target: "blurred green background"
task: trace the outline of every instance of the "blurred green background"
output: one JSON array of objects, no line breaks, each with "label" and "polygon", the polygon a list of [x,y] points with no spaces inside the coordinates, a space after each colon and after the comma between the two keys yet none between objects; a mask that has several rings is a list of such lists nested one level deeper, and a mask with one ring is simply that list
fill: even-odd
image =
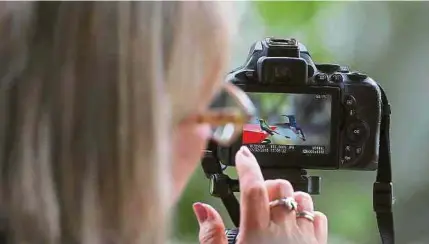
[{"label": "blurred green background", "polygon": [[[429,137],[429,85],[428,81],[429,59],[429,3],[425,2],[265,2],[236,2],[237,16],[241,19],[239,33],[236,38],[231,69],[242,64],[252,43],[267,36],[286,37],[294,37],[307,46],[316,63],[339,63],[368,74],[382,85],[386,91],[393,108],[391,131],[391,139],[395,202],[395,227],[398,244],[409,243],[429,243],[429,233],[426,229],[429,218],[429,176],[429,153],[427,141]],[[324,171],[320,172],[312,171],[311,174],[322,176],[322,195],[314,197],[316,208],[326,213],[329,219],[329,243],[337,244],[365,244],[380,243],[375,217],[372,208],[372,187],[375,177],[375,172]],[[197,243],[198,226],[192,211],[192,203],[199,201],[210,204],[220,211],[228,225],[232,227],[230,220],[219,200],[211,197],[208,192],[208,182],[203,175],[202,170],[198,168],[189,184],[185,193],[177,206],[173,237],[185,243]]]}]

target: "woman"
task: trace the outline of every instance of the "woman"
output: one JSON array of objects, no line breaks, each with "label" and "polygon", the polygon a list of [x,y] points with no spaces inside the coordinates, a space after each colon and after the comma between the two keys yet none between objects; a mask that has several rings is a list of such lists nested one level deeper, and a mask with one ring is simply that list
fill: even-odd
[{"label": "woman", "polygon": [[[210,133],[209,125],[202,120],[191,120],[192,116],[206,109],[216,91],[221,90],[222,78],[226,71],[233,23],[225,3],[208,2],[0,2],[0,145],[2,232],[9,243],[165,243],[168,230],[168,211],[177,199],[196,166]],[[317,214],[314,221],[294,218],[300,207],[311,209],[311,198],[305,194],[295,193],[298,209],[285,209],[281,206],[269,206],[269,200],[293,196],[293,190],[287,181],[263,181],[255,158],[245,148],[236,155],[242,184],[243,218],[240,242],[245,243],[311,243],[326,243],[326,219]],[[203,242],[222,243],[222,237],[211,234],[223,227],[219,215],[207,205],[196,204],[195,208],[203,228],[201,234]]]}]

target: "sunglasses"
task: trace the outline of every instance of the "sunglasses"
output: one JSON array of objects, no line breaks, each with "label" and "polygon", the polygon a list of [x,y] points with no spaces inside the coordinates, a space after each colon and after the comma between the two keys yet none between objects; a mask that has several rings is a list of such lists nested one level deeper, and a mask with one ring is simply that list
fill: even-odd
[{"label": "sunglasses", "polygon": [[221,94],[222,105],[218,106],[212,107],[206,112],[192,116],[187,119],[195,123],[211,125],[211,139],[223,146],[230,146],[242,132],[243,126],[256,114],[256,108],[246,93],[232,83],[223,83]]}]

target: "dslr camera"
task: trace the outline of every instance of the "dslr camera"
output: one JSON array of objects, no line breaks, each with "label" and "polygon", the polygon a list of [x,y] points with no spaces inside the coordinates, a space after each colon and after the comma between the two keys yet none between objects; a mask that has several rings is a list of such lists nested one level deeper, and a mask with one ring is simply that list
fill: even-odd
[{"label": "dslr camera", "polygon": [[278,39],[268,38],[253,45],[244,66],[231,72],[227,77],[228,81],[238,86],[248,94],[257,109],[257,115],[244,126],[241,140],[231,147],[227,148],[218,147],[218,154],[222,162],[226,165],[234,165],[234,158],[241,145],[246,145],[258,160],[261,168],[286,168],[376,170],[378,160],[378,140],[380,132],[381,108],[381,94],[377,83],[367,76],[357,72],[350,72],[347,67],[333,64],[314,64],[309,53],[304,46],[293,39]]},{"label": "dslr camera", "polygon": [[[239,191],[239,182],[222,173],[226,167],[235,165],[235,153],[245,144],[257,159],[265,179],[283,178],[289,180],[295,189],[314,194],[320,194],[320,177],[307,175],[306,169],[374,171],[378,169],[377,179],[374,185],[374,207],[382,230],[389,233],[382,233],[384,243],[393,243],[393,220],[391,220],[392,194],[389,142],[389,131],[390,109],[385,93],[379,84],[363,73],[350,71],[348,67],[336,64],[315,64],[305,46],[294,39],[266,38],[253,44],[244,65],[230,72],[227,76],[227,81],[233,83],[247,93],[257,109],[257,113],[248,123],[243,126],[241,139],[229,147],[223,147],[213,142],[209,144],[202,165],[206,175],[210,180],[210,191],[213,196],[221,198],[235,225],[239,226],[239,204],[232,193]],[[231,244],[234,243],[238,229],[226,231]],[[378,217],[386,213],[391,213],[387,220]]]}]

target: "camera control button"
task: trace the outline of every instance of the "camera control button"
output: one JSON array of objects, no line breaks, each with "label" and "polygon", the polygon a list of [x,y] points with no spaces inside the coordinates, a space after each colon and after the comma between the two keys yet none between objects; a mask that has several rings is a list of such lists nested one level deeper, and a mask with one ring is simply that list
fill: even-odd
[{"label": "camera control button", "polygon": [[359,146],[355,148],[355,153],[357,156],[361,155],[363,150],[362,151],[362,147],[359,147]]},{"label": "camera control button", "polygon": [[348,162],[352,161],[353,157],[352,159],[351,155],[347,156],[348,155],[344,156],[344,163],[348,163]]},{"label": "camera control button", "polygon": [[346,154],[351,152],[352,151],[352,147],[350,145],[346,145],[344,149],[344,150],[346,153]]},{"label": "camera control button", "polygon": [[355,109],[349,109],[351,110],[347,110],[347,115],[351,117],[355,117],[357,113]]},{"label": "camera control button", "polygon": [[354,147],[350,145],[345,145],[343,149],[343,157],[341,159],[341,163],[343,164],[352,162],[355,158],[355,154]]},{"label": "camera control button", "polygon": [[355,159],[351,156],[348,155],[344,156],[344,157],[340,159],[340,164],[347,164],[353,161]]},{"label": "camera control button", "polygon": [[352,146],[348,145],[347,144],[344,148],[344,158],[346,161],[350,161],[345,159],[347,158],[345,157],[354,158],[354,148]]},{"label": "camera control button", "polygon": [[365,123],[363,122],[357,122],[353,123],[348,126],[346,131],[348,139],[354,142],[356,142],[364,140],[368,134],[368,129]]},{"label": "camera control button", "polygon": [[331,77],[331,81],[335,83],[339,83],[343,82],[343,76],[341,74],[337,73],[335,75],[334,73]]},{"label": "camera control button", "polygon": [[347,95],[346,97],[345,95],[344,104],[345,106],[350,109],[355,108],[356,103],[356,99],[351,95]]},{"label": "camera control button", "polygon": [[320,73],[315,76],[315,81],[318,83],[327,83],[328,81],[328,77],[327,75],[323,73]]}]

